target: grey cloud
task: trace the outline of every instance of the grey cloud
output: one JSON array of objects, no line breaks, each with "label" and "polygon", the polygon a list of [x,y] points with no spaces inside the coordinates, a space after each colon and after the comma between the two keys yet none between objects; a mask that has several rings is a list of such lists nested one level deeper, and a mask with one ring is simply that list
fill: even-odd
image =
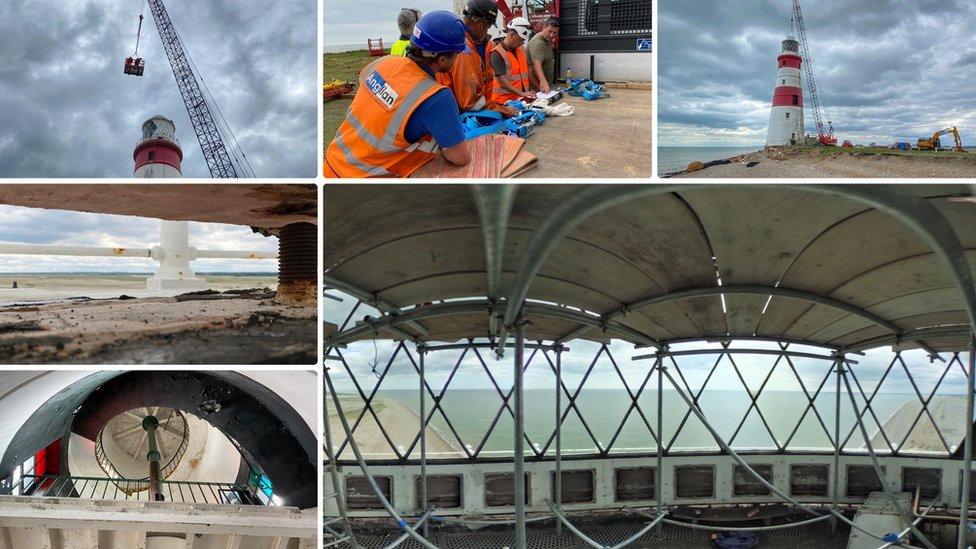
[{"label": "grey cloud", "polygon": [[[140,3],[105,0],[16,0],[0,3],[0,31],[5,43],[0,50],[0,176],[31,177],[128,177],[133,173],[132,150],[140,135],[140,122],[153,115],[162,114],[175,120],[184,153],[184,177],[210,177],[150,14],[147,9],[139,53],[146,61],[146,76],[139,78],[122,75],[122,61],[133,52]],[[316,2],[311,0],[272,3],[252,1],[216,0],[205,2],[169,2],[167,9],[189,53],[259,177],[314,177],[317,163],[317,104],[318,100]]]},{"label": "grey cloud", "polygon": [[[96,246],[113,246],[148,248],[159,244],[159,220],[126,216],[0,206],[0,242],[22,244]],[[98,271],[154,270],[154,261],[134,259],[5,255],[0,254],[0,272],[59,272]],[[249,227],[218,224],[190,222],[190,244],[201,249],[238,249],[262,251],[276,251],[278,240],[255,234]],[[194,262],[195,270],[218,271],[277,272],[277,263],[270,260],[242,260],[208,259]]]},{"label": "grey cloud", "polygon": [[[966,143],[976,143],[976,112],[971,107],[970,84],[976,75],[976,40],[970,31],[976,22],[976,11],[970,3],[961,2],[882,0],[861,1],[827,0],[804,3],[804,17],[819,75],[823,96],[840,138],[867,136],[887,139],[927,135],[946,124],[958,125]],[[733,2],[698,0],[691,2],[662,2],[659,9],[659,95],[662,144],[679,143],[685,128],[692,127],[709,132],[746,128],[753,131],[740,144],[759,145],[767,122],[780,41],[790,32],[790,1],[744,0]],[[807,132],[814,132],[812,117],[808,115]]]}]

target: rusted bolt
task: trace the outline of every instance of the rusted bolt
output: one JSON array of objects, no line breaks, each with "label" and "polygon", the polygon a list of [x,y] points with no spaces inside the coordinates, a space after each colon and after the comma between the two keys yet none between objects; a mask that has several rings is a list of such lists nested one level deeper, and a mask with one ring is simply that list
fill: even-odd
[{"label": "rusted bolt", "polygon": [[279,280],[276,301],[281,304],[297,306],[315,306],[317,302],[317,226],[311,223],[302,222],[285,225],[279,232]]}]

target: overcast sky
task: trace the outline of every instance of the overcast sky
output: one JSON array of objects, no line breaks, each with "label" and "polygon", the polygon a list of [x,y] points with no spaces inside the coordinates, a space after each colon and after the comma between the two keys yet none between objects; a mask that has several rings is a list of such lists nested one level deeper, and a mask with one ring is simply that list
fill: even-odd
[{"label": "overcast sky", "polygon": [[[877,142],[887,144],[898,138],[928,137],[937,129],[957,125],[967,146],[976,144],[976,106],[972,90],[976,75],[976,4],[960,0],[821,0],[804,3],[804,19],[822,87],[823,102],[829,107],[838,138],[859,143]],[[688,2],[661,2],[659,9],[659,84],[660,142],[665,146],[724,145],[764,145],[781,41],[790,33],[790,0],[696,0]],[[814,118],[808,108],[806,116],[807,133],[815,132]]]},{"label": "overcast sky", "polygon": [[[148,248],[159,244],[160,220],[139,217],[29,208],[0,205],[0,243],[113,247]],[[12,255],[0,255],[0,273],[51,272],[154,272],[156,263],[151,259],[131,258],[68,257]],[[248,227],[223,224],[190,222],[190,245],[199,249],[220,250],[277,251],[277,238],[257,235]],[[199,259],[190,264],[196,272],[277,272],[277,261],[268,260]]]},{"label": "overcast sky", "polygon": [[365,49],[367,38],[383,38],[385,42],[397,39],[399,35],[396,19],[401,9],[406,7],[418,9],[424,13],[436,10],[454,10],[453,0],[410,0],[403,2],[391,2],[387,0],[326,0],[324,4],[324,21],[323,40],[326,47],[336,45],[359,44]]},{"label": "overcast sky", "polygon": [[[367,394],[377,380],[371,369],[381,374],[397,344],[387,339],[352,343],[341,351]],[[563,355],[562,368],[565,381],[570,391],[575,390],[600,347],[598,343],[581,340],[569,342],[570,351]],[[649,349],[637,349],[631,344],[615,340],[610,346],[610,351],[630,387],[636,391],[653,361],[633,361],[631,357],[650,354]],[[857,375],[866,392],[874,388],[893,358],[889,347],[874,350],[861,357],[853,356]],[[942,363],[931,363],[923,351],[909,351],[903,355],[920,390],[926,398],[938,381],[944,367]],[[776,360],[776,356],[734,355],[734,359],[751,391],[757,391]],[[455,389],[494,389],[478,360],[469,354],[449,387]],[[435,392],[442,388],[461,351],[442,351],[428,354],[425,365]],[[678,365],[694,390],[699,390],[716,359],[715,355],[677,357]],[[404,354],[399,354],[382,386],[387,389],[415,389],[418,384],[417,374]],[[793,362],[808,390],[813,394],[830,367],[829,362],[794,357]],[[622,389],[623,385],[604,354],[584,386],[590,389]],[[526,388],[541,389],[554,387],[554,376],[540,353],[526,371]],[[744,391],[743,385],[726,359],[708,383],[708,389]],[[327,298],[324,302],[324,317],[327,322],[341,324],[357,300],[333,291],[329,294],[344,297],[341,303]],[[799,391],[800,387],[785,362],[781,361],[765,388],[770,391]],[[502,389],[513,386],[510,354],[498,362],[487,350],[481,352]],[[914,389],[900,366],[892,370],[884,384],[882,392],[910,394]],[[965,394],[965,378],[957,363],[946,376],[937,394]],[[337,390],[354,390],[346,374],[335,368]],[[718,344],[674,344],[672,350],[719,348]],[[737,344],[741,348],[776,349],[776,343],[752,342]],[[355,321],[366,315],[378,317],[381,313],[363,304],[357,311]],[[824,353],[821,348],[793,346],[794,351]]]},{"label": "overcast sky", "polygon": [[[0,8],[0,177],[131,177],[133,170],[132,150],[141,136],[141,122],[158,113],[174,120],[184,153],[184,177],[210,177],[148,7],[139,52],[147,64],[143,78],[123,75],[123,59],[133,54],[141,0],[4,0]],[[317,170],[317,108],[319,85],[317,75],[317,9],[315,0],[272,2],[252,0],[167,1],[168,12],[180,37],[259,177],[314,177]]]}]

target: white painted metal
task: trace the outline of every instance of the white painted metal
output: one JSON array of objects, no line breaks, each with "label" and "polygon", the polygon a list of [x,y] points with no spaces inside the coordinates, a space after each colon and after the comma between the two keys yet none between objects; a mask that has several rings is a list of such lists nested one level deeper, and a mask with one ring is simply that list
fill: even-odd
[{"label": "white painted metal", "polygon": [[168,549],[172,547],[232,547],[236,536],[244,547],[270,547],[278,537],[287,540],[281,547],[316,547],[317,513],[314,509],[303,511],[288,507],[237,506],[159,502],[124,502],[83,500],[72,498],[38,498],[1,496],[0,501],[0,536],[4,549],[36,549],[48,546],[51,537],[64,539],[67,532],[76,540],[92,539],[92,543],[76,543],[63,545],[75,549],[95,549],[103,546],[98,540],[112,539],[112,549]]},{"label": "white painted metal", "polygon": [[[898,510],[889,502],[885,492],[872,492],[854,518],[855,523],[882,538],[891,533],[898,533],[906,527],[906,523],[900,515]],[[857,530],[853,530],[848,540],[847,549],[878,549],[878,544],[876,540]],[[911,508],[911,495],[906,493],[899,496],[899,503],[902,508]]]},{"label": "white painted metal", "polygon": [[147,248],[140,248],[73,246],[45,245],[0,243],[0,254],[23,255],[40,255],[100,257],[134,257],[149,258],[151,250]]},{"label": "white painted metal", "polygon": [[151,291],[185,290],[189,291],[206,289],[206,283],[204,279],[196,277],[190,266],[191,254],[191,249],[189,245],[189,231],[188,222],[182,221],[165,221],[161,221],[160,245],[153,247],[151,257],[158,261],[159,265],[154,276],[147,280],[147,289]]},{"label": "white painted metal", "polygon": [[[802,143],[805,137],[803,107],[799,106],[771,106],[767,133],[766,146],[783,146]],[[790,86],[802,89],[802,83],[800,69],[785,66],[779,68],[774,88],[782,86]],[[797,54],[798,45],[794,37],[790,36],[782,42],[782,50],[780,54]]]},{"label": "white painted metal", "polygon": [[[781,501],[775,496],[734,496],[733,491],[735,462],[731,457],[723,455],[690,455],[673,454],[663,457],[661,497],[667,505],[742,504]],[[427,463],[427,475],[461,475],[462,507],[454,509],[438,508],[438,516],[512,515],[515,507],[488,507],[485,502],[484,481],[486,475],[494,473],[512,473],[512,462],[449,464]],[[594,470],[594,500],[587,503],[562,504],[562,508],[569,512],[592,510],[620,509],[636,506],[654,507],[658,503],[654,499],[622,502],[615,501],[615,470],[619,468],[645,467],[655,462],[651,457],[612,457],[575,460],[563,463],[563,470]],[[745,454],[741,456],[750,464],[767,464],[773,466],[773,486],[790,493],[790,467],[794,465],[819,464],[829,468],[828,489],[825,496],[795,496],[800,502],[830,506],[834,500],[831,489],[835,472],[832,451],[816,454]],[[901,492],[902,468],[924,467],[941,469],[941,501],[955,508],[959,506],[961,477],[960,460],[911,457],[883,457],[886,483]],[[370,464],[370,472],[376,477],[389,476],[393,481],[391,502],[398,512],[408,516],[415,513],[417,466]],[[677,498],[674,472],[677,465],[713,465],[715,473],[715,494],[706,498]],[[525,471],[531,475],[527,513],[549,513],[545,501],[552,498],[554,461],[532,461],[525,463]],[[865,498],[851,497],[846,494],[846,473],[848,465],[871,466],[868,455],[841,455],[840,463],[839,493],[836,498],[840,505],[864,503]],[[385,510],[370,511],[348,511],[350,517],[386,517]],[[343,467],[339,473],[341,477],[362,475],[357,467]],[[330,505],[326,504],[326,514],[330,513]]]},{"label": "white painted metal", "polygon": [[[560,69],[562,73],[556,77],[565,77],[567,69],[571,71],[574,78],[589,78],[590,59],[593,55],[594,72],[593,76],[596,81],[621,82],[652,82],[653,76],[651,56],[648,52],[583,52],[559,53]],[[648,102],[650,99],[650,92],[648,92]]]}]

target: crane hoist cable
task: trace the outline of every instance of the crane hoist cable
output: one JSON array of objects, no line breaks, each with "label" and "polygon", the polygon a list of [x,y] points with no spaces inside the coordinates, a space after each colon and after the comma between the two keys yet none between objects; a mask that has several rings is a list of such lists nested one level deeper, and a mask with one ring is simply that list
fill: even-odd
[{"label": "crane hoist cable", "polygon": [[140,1],[141,7],[137,32],[135,51],[133,57],[138,59],[138,53],[141,35],[141,31],[143,23],[144,18],[145,4],[145,0]]}]

